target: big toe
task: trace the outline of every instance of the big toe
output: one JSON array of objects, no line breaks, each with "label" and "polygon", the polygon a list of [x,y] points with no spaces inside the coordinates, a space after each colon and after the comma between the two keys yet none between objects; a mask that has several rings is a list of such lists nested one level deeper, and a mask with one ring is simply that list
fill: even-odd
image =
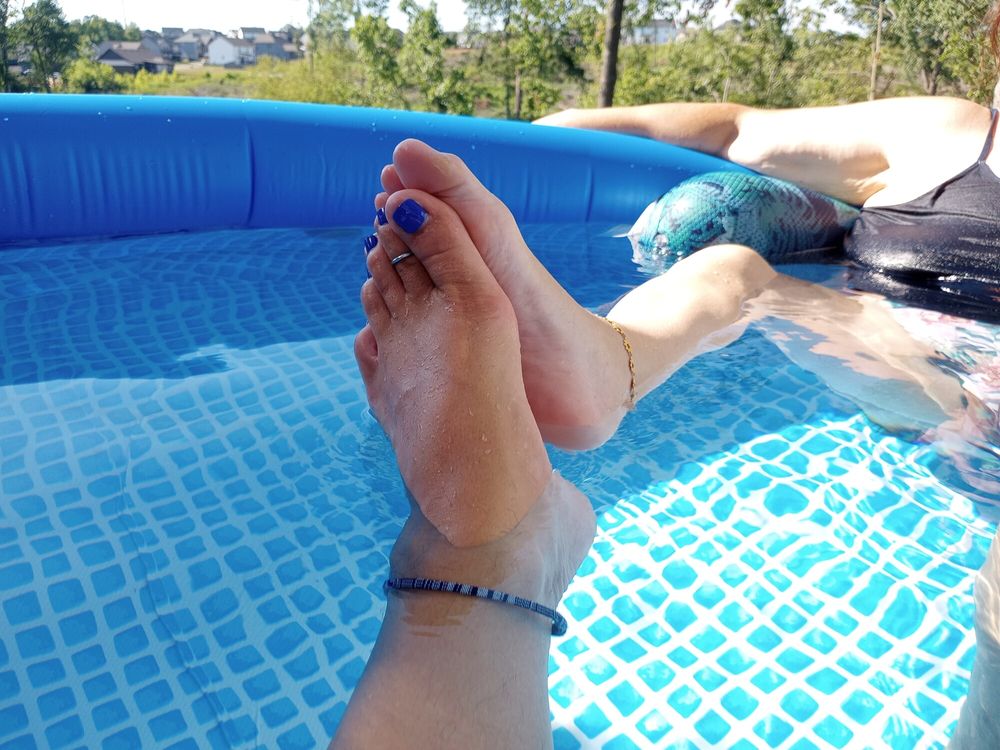
[{"label": "big toe", "polygon": [[[415,139],[407,139],[398,144],[394,151],[390,182],[397,182],[406,188],[422,190],[437,196],[450,203],[464,220],[476,212],[494,212],[504,210],[502,202],[486,189],[459,156],[438,151],[425,143]],[[490,218],[481,214],[480,219]]]},{"label": "big toe", "polygon": [[438,198],[423,191],[407,189],[392,194],[386,203],[385,212],[393,229],[402,239],[426,270],[435,286],[445,290],[458,284],[464,285],[475,284],[484,290],[494,289],[502,294],[496,281],[486,265],[459,216],[451,206]]}]

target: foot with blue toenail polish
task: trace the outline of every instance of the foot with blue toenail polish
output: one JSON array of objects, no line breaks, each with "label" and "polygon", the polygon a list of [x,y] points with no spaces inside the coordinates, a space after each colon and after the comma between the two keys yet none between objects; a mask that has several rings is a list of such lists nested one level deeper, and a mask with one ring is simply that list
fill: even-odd
[{"label": "foot with blue toenail polish", "polygon": [[[509,533],[529,512],[551,480],[551,465],[524,393],[515,313],[454,210],[438,199],[420,191],[404,191],[391,197],[385,208],[390,224],[380,230],[379,248],[369,257],[373,280],[362,290],[362,302],[368,325],[355,348],[372,409],[391,440],[403,479],[424,516],[452,544],[459,547],[481,545]],[[495,495],[485,491],[480,485],[488,476],[497,479]],[[407,262],[394,266],[386,259],[408,257]]]}]

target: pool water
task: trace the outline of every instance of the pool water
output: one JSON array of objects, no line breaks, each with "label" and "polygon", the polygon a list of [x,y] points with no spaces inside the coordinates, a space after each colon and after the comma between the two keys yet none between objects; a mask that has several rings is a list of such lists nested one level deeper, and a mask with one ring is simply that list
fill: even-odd
[{"label": "pool water", "polygon": [[[384,607],[381,583],[408,505],[388,442],[368,410],[352,353],[353,335],[363,322],[357,296],[364,276],[361,228],[326,231],[266,230],[175,235],[4,250],[0,284],[0,747],[325,748],[373,644]],[[733,345],[690,363],[627,418],[620,433],[598,452],[553,455],[554,464],[590,496],[600,516],[597,541],[561,606],[570,621],[568,636],[553,642],[549,671],[556,748],[942,748],[957,719],[974,656],[972,581],[996,528],[992,510],[931,447],[888,433],[752,331]],[[627,241],[606,236],[605,227],[527,226],[528,241],[580,302],[597,309],[642,280],[632,265]]]}]

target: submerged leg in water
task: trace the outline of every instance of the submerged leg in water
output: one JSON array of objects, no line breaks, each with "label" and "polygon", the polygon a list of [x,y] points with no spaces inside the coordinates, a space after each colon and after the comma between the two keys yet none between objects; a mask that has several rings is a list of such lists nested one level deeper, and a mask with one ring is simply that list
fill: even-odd
[{"label": "submerged leg in water", "polygon": [[[734,340],[752,319],[798,364],[816,372],[837,391],[857,400],[874,418],[892,427],[925,430],[961,412],[961,393],[957,383],[925,361],[933,353],[920,346],[870,297],[853,297],[775,272],[755,251],[741,245],[717,245],[700,250],[626,295],[609,313],[630,341],[636,373],[636,395],[646,395],[695,355]],[[631,381],[619,333],[577,304],[531,253],[507,207],[481,184],[457,156],[441,153],[416,140],[401,142],[381,175],[385,191],[375,199],[380,208],[398,191],[412,187],[433,193],[456,211],[489,268],[512,303],[518,321],[524,380],[529,403],[545,440],[562,447],[579,449],[596,446],[613,435],[626,411]],[[881,377],[883,393],[872,397],[872,381]]]},{"label": "submerged leg in water", "polygon": [[987,558],[975,584],[976,605],[975,626],[977,643],[976,656],[971,679],[969,695],[962,710],[957,728],[949,745],[949,750],[976,750],[1000,747],[1000,533],[994,540]]},{"label": "submerged leg in water", "polygon": [[[403,212],[379,231],[379,244],[368,257],[373,279],[366,284],[361,295],[369,323],[357,337],[355,350],[372,407],[390,437],[416,506],[391,554],[391,576],[434,578],[495,588],[555,608],[593,539],[596,523],[589,502],[570,484],[553,474],[523,391],[515,318],[509,304],[455,215],[433,197],[408,190],[389,203],[390,216],[402,206]],[[331,746],[334,750],[375,748],[469,750],[552,747],[546,675],[552,623],[537,614],[502,604],[449,593],[390,592],[385,617],[373,653]],[[394,266],[389,261],[407,252],[415,253]]]}]

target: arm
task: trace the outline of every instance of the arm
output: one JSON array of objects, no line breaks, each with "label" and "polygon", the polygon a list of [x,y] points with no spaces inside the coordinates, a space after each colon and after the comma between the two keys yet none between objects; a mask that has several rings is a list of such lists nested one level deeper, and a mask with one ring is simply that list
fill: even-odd
[{"label": "arm", "polygon": [[913,97],[839,106],[781,110],[766,110],[725,103],[672,103],[591,110],[569,110],[538,120],[539,124],[598,129],[634,134],[690,148],[734,161],[764,174],[782,178],[859,205],[881,190],[901,184],[914,185],[926,182],[929,189],[976,159],[988,126],[988,110],[968,101],[943,97]]}]

